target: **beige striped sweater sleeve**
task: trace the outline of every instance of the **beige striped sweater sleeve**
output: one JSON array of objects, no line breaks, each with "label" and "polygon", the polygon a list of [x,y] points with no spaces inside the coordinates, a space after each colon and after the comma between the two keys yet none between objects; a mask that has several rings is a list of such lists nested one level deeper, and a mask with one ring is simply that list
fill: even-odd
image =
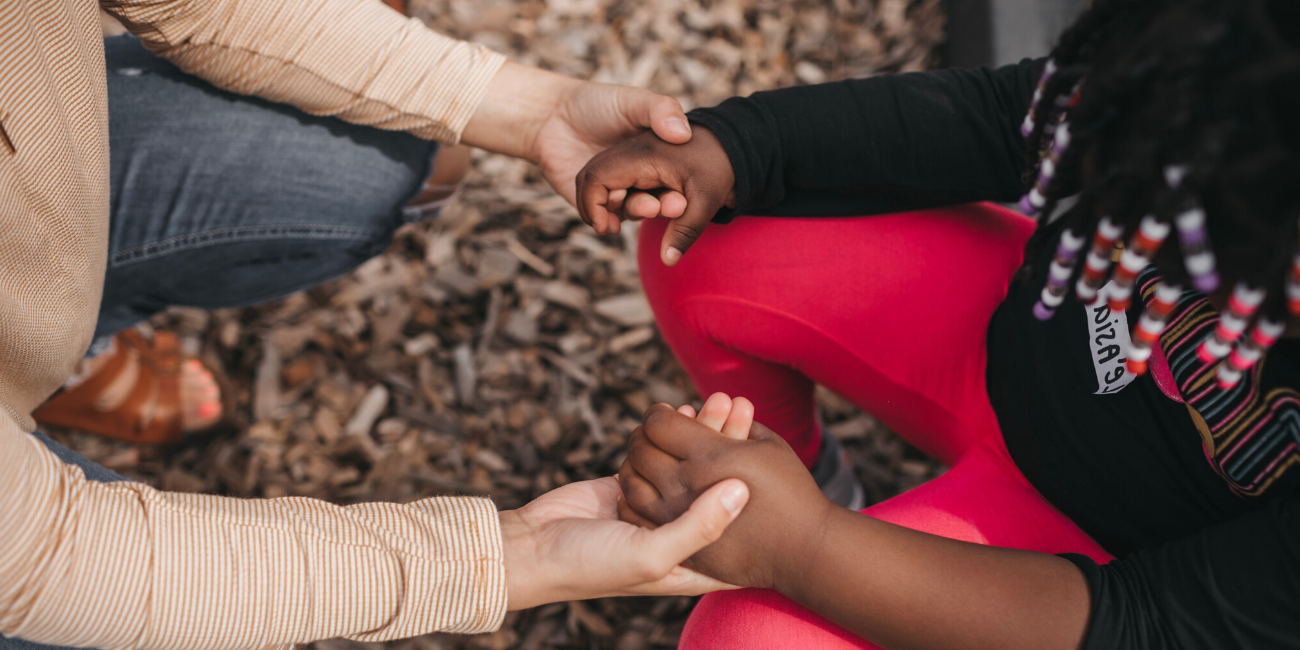
[{"label": "beige striped sweater sleeve", "polygon": [[294,105],[307,112],[392,130],[404,130],[428,139],[456,142],[495,73],[505,61],[505,57],[482,46],[437,35],[415,19],[406,18],[374,0],[101,0],[101,7],[118,18],[152,50],[191,73],[229,90]]},{"label": "beige striped sweater sleeve", "polygon": [[0,496],[0,512],[0,633],[38,642],[99,648],[184,649],[189,650],[255,648],[343,636],[366,641],[402,638],[437,630],[468,633],[496,630],[505,614],[505,579],[496,509],[489,499],[433,498],[409,504],[373,503],[342,507],[306,498],[250,500],[157,491],[136,482],[100,483],[87,481],[79,468],[64,464],[5,415],[0,415]]}]

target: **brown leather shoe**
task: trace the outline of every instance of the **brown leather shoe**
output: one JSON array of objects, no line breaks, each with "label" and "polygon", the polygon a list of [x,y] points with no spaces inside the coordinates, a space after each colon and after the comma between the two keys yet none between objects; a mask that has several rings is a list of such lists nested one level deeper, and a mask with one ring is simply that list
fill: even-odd
[{"label": "brown leather shoe", "polygon": [[[123,441],[145,444],[173,444],[181,442],[184,437],[198,432],[186,432],[183,426],[180,381],[182,359],[178,337],[172,332],[159,332],[149,341],[133,329],[115,335],[113,356],[80,383],[60,391],[33,413],[34,419],[43,424],[72,428]],[[136,376],[125,397],[110,405],[105,392],[126,372],[135,372]],[[220,374],[209,368],[220,389],[223,400],[228,402],[231,393]],[[222,403],[221,419],[203,431],[213,430],[230,412],[229,404]]]}]

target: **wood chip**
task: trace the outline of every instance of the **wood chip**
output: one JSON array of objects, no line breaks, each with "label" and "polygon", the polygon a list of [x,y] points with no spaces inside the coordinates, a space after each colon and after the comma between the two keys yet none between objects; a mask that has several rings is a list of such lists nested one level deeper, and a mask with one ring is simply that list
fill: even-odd
[{"label": "wood chip", "polygon": [[368,434],[377,418],[386,410],[389,399],[389,390],[382,384],[377,384],[368,390],[361,402],[353,413],[344,428],[344,433],[353,436],[359,436]]},{"label": "wood chip", "polygon": [[593,308],[597,313],[625,327],[631,327],[651,324],[654,320],[654,315],[644,293],[638,291],[603,299],[594,303]]}]

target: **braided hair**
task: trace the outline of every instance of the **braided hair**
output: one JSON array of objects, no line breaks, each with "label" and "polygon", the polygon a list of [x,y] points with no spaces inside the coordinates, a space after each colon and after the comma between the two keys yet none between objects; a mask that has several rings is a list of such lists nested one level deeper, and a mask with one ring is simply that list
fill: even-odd
[{"label": "braided hair", "polygon": [[[1052,233],[1062,232],[1035,315],[1049,319],[1077,276],[1074,292],[1087,303],[1098,299],[1098,290],[1111,279],[1107,298],[1114,310],[1128,308],[1136,274],[1151,262],[1161,269],[1165,283],[1138,323],[1129,352],[1129,370],[1140,374],[1181,288],[1189,285],[1209,295],[1226,285],[1235,287],[1217,332],[1201,349],[1206,363],[1232,355],[1219,371],[1220,385],[1231,386],[1281,333],[1288,314],[1300,316],[1300,40],[1300,4],[1290,0],[1097,0],[1061,37],[1051,55],[1021,130],[1026,139],[1026,194],[1020,205],[1029,214],[1051,215],[1062,205],[1061,228],[1038,228],[1026,245],[1026,264],[1018,277],[1027,282]],[[1116,242],[1123,242],[1123,253],[1113,271],[1111,258]],[[1066,209],[1061,199],[1077,194],[1077,201]],[[1179,246],[1162,245],[1173,231]],[[1240,336],[1253,321],[1250,335]]]}]

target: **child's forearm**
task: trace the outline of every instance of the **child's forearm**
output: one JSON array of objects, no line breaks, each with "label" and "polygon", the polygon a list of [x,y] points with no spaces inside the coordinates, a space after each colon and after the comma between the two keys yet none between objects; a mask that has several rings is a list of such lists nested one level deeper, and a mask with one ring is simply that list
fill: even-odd
[{"label": "child's forearm", "polygon": [[815,538],[814,551],[782,568],[780,591],[797,602],[870,641],[894,650],[918,648],[1073,650],[1081,645],[1091,608],[1086,579],[1071,562],[1053,555],[961,542],[901,527],[847,510],[837,510]]}]

